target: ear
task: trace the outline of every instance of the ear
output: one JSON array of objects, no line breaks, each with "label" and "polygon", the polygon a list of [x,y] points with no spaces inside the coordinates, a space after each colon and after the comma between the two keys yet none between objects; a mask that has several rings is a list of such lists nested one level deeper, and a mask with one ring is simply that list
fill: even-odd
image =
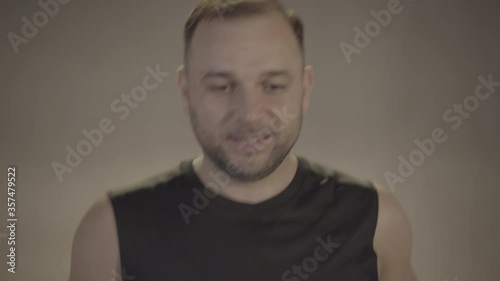
[{"label": "ear", "polygon": [[304,68],[303,84],[304,88],[304,94],[302,104],[303,114],[306,114],[308,110],[309,106],[310,98],[312,91],[314,83],[313,67],[309,65]]},{"label": "ear", "polygon": [[182,109],[184,113],[184,114],[189,115],[189,96],[188,98],[189,92],[187,82],[187,76],[186,69],[184,65],[181,65],[177,70],[177,82],[179,90],[179,96],[181,104]]}]

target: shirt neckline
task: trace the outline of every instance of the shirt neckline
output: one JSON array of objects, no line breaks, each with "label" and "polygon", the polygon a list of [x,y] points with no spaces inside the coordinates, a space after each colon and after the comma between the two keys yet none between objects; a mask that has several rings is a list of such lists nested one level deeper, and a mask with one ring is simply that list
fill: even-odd
[{"label": "shirt neckline", "polygon": [[[240,210],[246,212],[259,211],[281,206],[294,196],[299,190],[303,182],[307,165],[307,160],[303,157],[299,155],[296,155],[298,163],[294,176],[286,188],[276,195],[259,203],[254,204],[237,202],[223,196],[219,195],[212,198],[206,198],[210,201],[209,205],[214,202],[232,209],[233,211]],[[196,158],[191,158],[187,160],[184,160],[181,165],[182,170],[185,171],[188,181],[192,184],[204,194],[206,188],[196,173],[193,166],[193,160]]]}]

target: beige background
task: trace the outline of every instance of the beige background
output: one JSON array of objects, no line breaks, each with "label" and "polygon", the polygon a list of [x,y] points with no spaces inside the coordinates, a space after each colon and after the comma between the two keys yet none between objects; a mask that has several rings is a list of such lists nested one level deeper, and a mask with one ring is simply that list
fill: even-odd
[{"label": "beige background", "polygon": [[[496,1],[402,0],[403,9],[379,35],[348,65],[338,46],[343,41],[353,44],[354,26],[362,27],[373,19],[369,11],[386,8],[388,0],[365,1],[359,0],[327,1],[286,0],[303,18],[306,24],[307,61],[315,67],[316,82],[309,113],[305,119],[302,134],[294,151],[315,160],[361,177],[384,183],[384,171],[396,172],[399,154],[406,158],[416,147],[414,140],[428,138],[434,128],[443,128],[449,137],[404,183],[397,184],[395,193],[409,215],[414,235],[413,264],[419,279],[428,281],[457,280],[492,281],[500,279],[499,181],[500,153],[500,88],[454,132],[441,116],[447,109],[474,93],[478,76],[492,73],[495,81],[500,81],[500,6]],[[17,232],[17,274],[6,273],[6,239],[0,238],[0,280],[66,281],[69,273],[71,243],[77,224],[91,203],[108,189],[124,187],[174,166],[181,160],[201,153],[187,121],[180,109],[174,73],[182,59],[182,29],[185,17],[197,1],[72,1],[60,7],[57,14],[16,54],[7,38],[8,31],[20,34],[23,16],[30,18],[40,9],[36,1],[2,1],[0,33],[1,39],[0,159],[2,190],[0,198],[1,233],[6,233],[6,167],[12,164],[17,166],[17,213],[19,218]],[[72,147],[85,138],[80,131],[96,128],[102,118],[111,118],[116,127],[71,174],[65,174],[63,182],[58,181],[51,167],[53,161],[64,162],[66,144]],[[110,108],[112,101],[141,83],[147,65],[157,65],[171,75],[122,121]]]}]

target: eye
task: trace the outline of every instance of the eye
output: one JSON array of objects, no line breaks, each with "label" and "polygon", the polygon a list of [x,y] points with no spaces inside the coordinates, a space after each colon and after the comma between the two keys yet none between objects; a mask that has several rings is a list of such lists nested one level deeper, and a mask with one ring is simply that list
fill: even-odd
[{"label": "eye", "polygon": [[269,83],[264,85],[264,90],[267,92],[273,93],[280,92],[286,89],[286,87],[285,85],[277,84],[273,84]]},{"label": "eye", "polygon": [[208,86],[208,90],[211,92],[216,93],[229,93],[233,91],[233,85],[229,84],[226,84],[222,85],[212,85]]}]

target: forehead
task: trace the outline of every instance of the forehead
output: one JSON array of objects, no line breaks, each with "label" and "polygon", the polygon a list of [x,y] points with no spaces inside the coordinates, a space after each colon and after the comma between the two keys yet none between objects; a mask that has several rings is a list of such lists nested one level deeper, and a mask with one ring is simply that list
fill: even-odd
[{"label": "forehead", "polygon": [[299,43],[291,27],[284,17],[278,13],[267,13],[267,14],[247,16],[234,19],[215,19],[211,21],[203,21],[197,27],[192,40],[189,52],[189,68],[193,69],[195,75],[208,71],[228,71],[243,75],[258,75],[263,71],[301,67],[301,52]]}]

